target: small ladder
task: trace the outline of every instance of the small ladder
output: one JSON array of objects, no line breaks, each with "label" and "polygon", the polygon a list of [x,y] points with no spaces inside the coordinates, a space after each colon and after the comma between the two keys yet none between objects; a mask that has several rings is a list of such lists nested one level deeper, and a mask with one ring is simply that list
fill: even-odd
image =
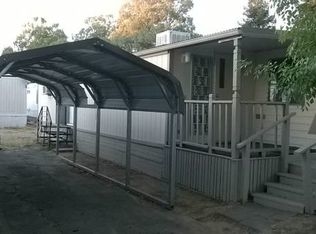
[{"label": "small ladder", "polygon": [[52,126],[52,120],[49,109],[47,106],[42,106],[40,110],[40,112],[37,119],[37,141],[38,143],[41,139],[43,145],[47,143],[49,143],[50,134]]}]

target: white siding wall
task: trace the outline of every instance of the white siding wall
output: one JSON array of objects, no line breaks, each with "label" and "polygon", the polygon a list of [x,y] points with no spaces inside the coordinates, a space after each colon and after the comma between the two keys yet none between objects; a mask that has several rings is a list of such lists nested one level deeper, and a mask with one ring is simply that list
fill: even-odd
[{"label": "white siding wall", "polygon": [[28,116],[37,117],[38,113],[38,97],[39,85],[35,83],[32,83],[27,85],[27,114]]},{"label": "white siding wall", "polygon": [[158,53],[160,54],[151,55],[142,57],[142,59],[143,59],[164,69],[168,71],[170,70],[170,54],[168,53]]},{"label": "white siding wall", "polygon": [[27,113],[26,104],[26,81],[18,78],[1,78],[0,81],[0,127],[22,127],[26,125],[26,111]]},{"label": "white siding wall", "polygon": [[57,122],[56,121],[56,102],[53,96],[50,96],[44,93],[43,92],[43,86],[41,85],[39,85],[38,90],[39,94],[38,101],[38,112],[39,112],[42,106],[48,106],[52,119],[53,123]]}]

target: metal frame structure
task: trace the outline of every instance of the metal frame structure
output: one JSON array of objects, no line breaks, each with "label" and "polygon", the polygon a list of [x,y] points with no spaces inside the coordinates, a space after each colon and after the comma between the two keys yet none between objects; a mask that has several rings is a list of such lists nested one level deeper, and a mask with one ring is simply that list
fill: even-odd
[{"label": "metal frame structure", "polygon": [[[177,134],[177,116],[184,113],[184,98],[180,82],[168,72],[98,38],[68,43],[20,52],[0,56],[0,77],[19,77],[45,86],[49,89],[56,100],[57,108],[57,131],[56,154],[59,155],[59,129],[61,116],[61,106],[74,106],[73,141],[73,159],[71,160],[61,157],[69,163],[95,175],[109,180],[122,186],[128,190],[135,192],[169,207],[174,207],[175,197],[176,138]],[[132,111],[143,111],[171,113],[170,124],[170,139],[169,176],[168,181],[169,189],[167,202],[130,186],[132,115]],[[125,184],[99,173],[100,147],[100,117],[102,108],[109,109],[119,109],[127,111],[126,147],[126,163]],[[93,170],[77,163],[77,123],[79,107],[97,109],[96,118],[95,170]],[[94,100],[94,105],[88,105],[84,86]]]}]

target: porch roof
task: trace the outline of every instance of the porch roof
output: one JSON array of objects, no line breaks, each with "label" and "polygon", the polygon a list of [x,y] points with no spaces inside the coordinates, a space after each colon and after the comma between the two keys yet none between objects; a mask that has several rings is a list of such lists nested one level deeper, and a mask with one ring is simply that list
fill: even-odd
[{"label": "porch roof", "polygon": [[[9,76],[19,77],[37,83],[44,85],[52,92],[57,102],[63,105],[75,105],[79,107],[95,107],[115,109],[126,109],[144,111],[171,112],[178,111],[183,112],[184,106],[184,98],[180,82],[172,75],[168,72],[144,60],[106,42],[97,38],[67,43],[4,55],[0,57],[0,68],[1,76]],[[95,105],[88,105],[87,100],[88,94],[94,99]]]},{"label": "porch roof", "polygon": [[[191,39],[170,44],[155,47],[137,52],[135,55],[140,56],[144,56],[152,54],[160,53],[183,48],[194,47],[211,43],[218,44],[218,42],[223,41],[230,39],[239,37],[243,38],[242,48],[246,50],[254,52],[259,51],[269,50],[286,47],[280,43],[278,39],[277,31],[269,29],[249,28],[245,28],[241,27],[239,28],[235,28],[215,33],[201,37]],[[227,44],[221,46],[231,50],[233,47],[233,43]]]}]

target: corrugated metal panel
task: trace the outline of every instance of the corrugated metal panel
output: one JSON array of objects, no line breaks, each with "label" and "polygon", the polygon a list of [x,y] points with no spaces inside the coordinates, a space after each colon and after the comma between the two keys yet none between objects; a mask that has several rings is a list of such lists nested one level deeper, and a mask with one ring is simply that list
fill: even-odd
[{"label": "corrugated metal panel", "polygon": [[[167,116],[165,113],[141,112],[137,111],[133,111],[132,116],[132,139],[161,144],[165,143]],[[122,137],[126,137],[126,111],[120,110],[113,110],[103,109],[101,112],[101,133],[114,136]],[[78,129],[80,129],[94,132],[96,123],[96,112],[94,109],[82,108],[78,108]]]},{"label": "corrugated metal panel", "polygon": [[1,78],[0,81],[0,113],[13,114],[26,114],[26,83],[24,80],[17,78]]},{"label": "corrugated metal panel", "polygon": [[0,127],[22,127],[26,125],[26,114],[27,110],[26,101],[26,83],[24,80],[17,78],[1,78],[0,81]]},{"label": "corrugated metal panel", "polygon": [[[157,178],[161,178],[163,168],[164,150],[163,146],[158,146],[133,142],[131,148],[132,152],[131,157],[131,168]],[[113,162],[124,167],[125,163],[125,144],[126,144],[124,139],[109,137],[101,134],[100,143],[100,158],[102,158]],[[87,154],[94,155],[95,143],[95,134],[87,131],[78,131],[78,150],[82,152]]]}]

